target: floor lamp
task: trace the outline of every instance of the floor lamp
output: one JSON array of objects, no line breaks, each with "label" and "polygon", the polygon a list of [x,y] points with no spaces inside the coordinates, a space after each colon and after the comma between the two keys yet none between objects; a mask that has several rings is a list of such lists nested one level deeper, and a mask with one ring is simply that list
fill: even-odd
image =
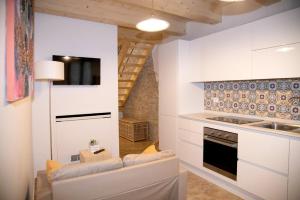
[{"label": "floor lamp", "polygon": [[64,63],[55,61],[40,61],[35,63],[35,80],[47,80],[49,83],[49,115],[50,135],[50,151],[51,159],[53,159],[53,155],[52,136],[52,126],[51,108],[51,91],[52,81],[57,80],[64,80]]}]

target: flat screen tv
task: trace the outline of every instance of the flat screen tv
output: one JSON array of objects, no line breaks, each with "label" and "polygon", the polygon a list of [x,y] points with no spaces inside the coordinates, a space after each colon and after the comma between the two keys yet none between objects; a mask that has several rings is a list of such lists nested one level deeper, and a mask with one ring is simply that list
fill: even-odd
[{"label": "flat screen tv", "polygon": [[55,85],[100,85],[100,72],[101,62],[100,58],[95,58],[79,57],[69,56],[53,55],[53,61],[57,61],[65,63],[64,64],[64,76],[65,76],[63,81],[53,81],[54,86]]}]

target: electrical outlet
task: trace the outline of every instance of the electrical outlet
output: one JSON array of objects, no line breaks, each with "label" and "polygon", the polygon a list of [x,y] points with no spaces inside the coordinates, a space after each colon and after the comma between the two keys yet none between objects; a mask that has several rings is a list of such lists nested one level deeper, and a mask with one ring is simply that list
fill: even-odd
[{"label": "electrical outlet", "polygon": [[220,100],[216,97],[212,98],[212,99],[214,103],[218,103],[219,101]]},{"label": "electrical outlet", "polygon": [[80,160],[80,155],[78,154],[74,154],[76,155],[71,155],[71,162],[77,161]]}]

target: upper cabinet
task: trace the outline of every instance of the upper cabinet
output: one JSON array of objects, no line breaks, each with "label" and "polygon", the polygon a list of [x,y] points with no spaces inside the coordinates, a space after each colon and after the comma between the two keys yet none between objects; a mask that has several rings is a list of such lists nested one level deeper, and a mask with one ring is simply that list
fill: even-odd
[{"label": "upper cabinet", "polygon": [[300,8],[299,8],[279,14],[241,26],[216,33],[194,40],[190,42],[190,58],[193,68],[190,79],[191,82],[219,81],[234,80],[260,79],[283,78],[291,78],[300,76],[299,60],[300,52],[300,26],[298,25],[300,17]]},{"label": "upper cabinet", "polygon": [[160,45],[158,50],[159,70],[159,114],[167,115],[172,116],[177,116],[177,89],[175,86],[177,85],[178,51],[178,42],[169,43],[164,45]]},{"label": "upper cabinet", "polygon": [[277,47],[269,48],[258,50],[253,51],[253,73],[252,75],[254,79],[266,79],[283,78],[287,78],[300,77],[300,43],[296,43],[294,44],[281,46]]},{"label": "upper cabinet", "polygon": [[253,50],[266,48],[280,46],[300,42],[300,27],[299,23],[300,17],[300,9],[298,8],[292,10],[259,20],[249,24],[249,27],[252,32],[253,42]]},{"label": "upper cabinet", "polygon": [[251,36],[246,25],[241,27],[230,29],[201,38],[191,42],[190,48],[191,52],[192,59],[192,64],[194,65],[194,69],[192,81],[213,81],[230,80],[251,79]]}]

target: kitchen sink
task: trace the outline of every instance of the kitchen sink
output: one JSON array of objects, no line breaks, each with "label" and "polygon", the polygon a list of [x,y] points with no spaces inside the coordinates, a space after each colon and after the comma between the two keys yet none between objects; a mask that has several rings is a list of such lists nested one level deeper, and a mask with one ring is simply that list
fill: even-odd
[{"label": "kitchen sink", "polygon": [[300,133],[300,125],[293,125],[281,123],[273,122],[268,122],[266,123],[262,123],[250,125],[252,126],[264,128],[276,130],[286,131],[291,132]]}]

